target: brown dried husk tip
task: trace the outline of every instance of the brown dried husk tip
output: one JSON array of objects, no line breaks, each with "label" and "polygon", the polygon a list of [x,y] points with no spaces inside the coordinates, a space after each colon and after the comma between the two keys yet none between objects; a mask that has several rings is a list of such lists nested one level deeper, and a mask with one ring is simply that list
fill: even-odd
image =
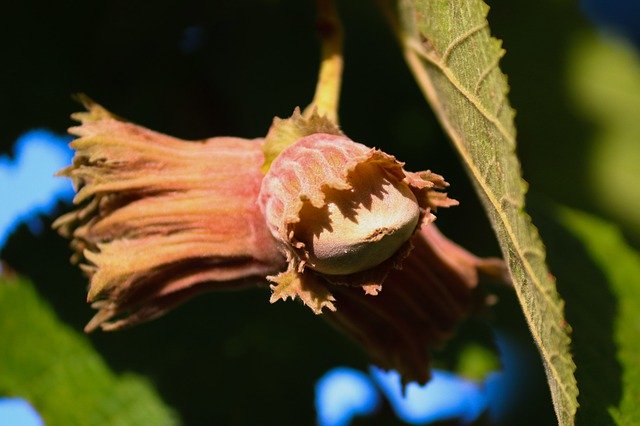
[{"label": "brown dried husk tip", "polygon": [[77,209],[59,218],[54,225],[61,235],[72,239],[73,257],[90,278],[88,301],[99,311],[87,326],[87,332],[101,326],[106,331],[158,317],[173,307],[203,291],[237,288],[263,282],[266,275],[278,271],[282,266],[283,260],[266,228],[256,201],[262,178],[260,167],[263,161],[262,141],[223,137],[193,142],[173,138],[118,119],[103,108],[83,97],[89,112],[73,115],[82,125],[69,129],[70,133],[79,137],[70,144],[76,152],[72,165],[58,174],[72,178],[78,193],[74,199]]},{"label": "brown dried husk tip", "polygon": [[449,186],[441,176],[429,171],[414,173],[407,172],[395,158],[381,151],[369,148],[340,135],[318,133],[302,138],[283,151],[274,161],[262,184],[259,202],[272,235],[277,239],[289,263],[288,270],[270,279],[274,282],[272,301],[298,297],[317,314],[325,308],[335,311],[334,298],[325,283],[361,287],[366,294],[377,295],[390,270],[399,266],[411,248],[409,239],[422,224],[432,222],[435,218],[432,212],[439,208],[458,204],[439,191]]}]

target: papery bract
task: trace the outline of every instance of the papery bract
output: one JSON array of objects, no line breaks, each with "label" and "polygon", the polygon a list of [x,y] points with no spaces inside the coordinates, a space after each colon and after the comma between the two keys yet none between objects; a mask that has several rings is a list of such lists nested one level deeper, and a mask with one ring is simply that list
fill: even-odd
[{"label": "papery bract", "polygon": [[[256,202],[262,178],[260,167],[263,161],[261,141],[222,137],[193,142],[176,139],[117,119],[101,107],[86,100],[89,112],[74,115],[83,125],[69,129],[72,134],[79,136],[70,146],[76,151],[73,164],[60,174],[71,177],[78,191],[74,201],[81,207],[57,220],[54,225],[62,235],[72,238],[74,258],[91,278],[88,299],[99,311],[86,328],[90,331],[97,327],[115,328],[157,317],[181,302],[203,291],[252,285],[281,268],[282,260],[268,231]],[[127,315],[121,321],[106,322],[119,315]]]}]

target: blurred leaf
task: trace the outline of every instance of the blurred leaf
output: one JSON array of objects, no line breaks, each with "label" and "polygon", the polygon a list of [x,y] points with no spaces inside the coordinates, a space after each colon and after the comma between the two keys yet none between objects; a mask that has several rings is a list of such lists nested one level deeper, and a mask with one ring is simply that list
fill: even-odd
[{"label": "blurred leaf", "polygon": [[460,355],[456,371],[459,375],[467,379],[479,381],[483,380],[488,374],[500,370],[500,363],[495,353],[489,349],[476,343],[471,343],[464,347]]},{"label": "blurred leaf", "polygon": [[488,8],[481,0],[469,1],[402,0],[400,9],[405,57],[417,81],[458,151],[464,163],[494,227],[505,258],[508,263],[515,289],[531,331],[543,358],[556,414],[561,425],[573,424],[577,405],[578,390],[574,376],[575,365],[569,352],[570,337],[563,313],[563,304],[545,263],[545,249],[529,217],[524,211],[524,197],[526,186],[521,178],[519,162],[515,154],[515,130],[513,122],[514,113],[507,100],[508,84],[498,65],[504,52],[499,41],[491,37],[486,19]]},{"label": "blurred leaf", "polygon": [[633,47],[622,40],[589,34],[582,34],[573,42],[569,51],[568,76],[568,84],[576,108],[595,123],[597,129],[590,138],[593,147],[590,153],[590,184],[602,208],[632,227],[638,237],[640,237],[640,217],[637,213],[640,209],[640,193],[637,189],[638,169],[640,162],[640,124],[639,116],[640,106],[640,57]]},{"label": "blurred leaf", "polygon": [[[606,402],[605,408],[619,425],[640,424],[640,337],[640,254],[627,244],[617,226],[581,212],[565,208],[559,210],[559,220],[583,246],[588,257],[604,277],[605,282],[598,282],[597,273],[590,273],[583,278],[580,274],[583,267],[573,259],[575,252],[570,246],[558,247],[561,258],[558,267],[579,278],[573,282],[575,298],[570,298],[567,291],[568,311],[575,322],[576,358],[579,362],[578,379],[585,396],[577,417],[584,424],[604,424],[606,420],[593,410],[593,406]],[[609,355],[615,356],[622,369],[622,391],[618,390],[616,365],[605,359]],[[606,295],[601,295],[603,284],[611,292],[617,303],[617,309],[609,309]],[[615,344],[612,355],[607,349],[606,340],[612,333]],[[612,331],[607,329],[608,315],[613,317]],[[598,296],[589,301],[589,294]],[[584,338],[578,338],[578,330]],[[553,254],[552,243],[549,250]]]},{"label": "blurred leaf", "polygon": [[164,405],[150,383],[140,377],[131,374],[117,375],[110,370],[85,337],[68,328],[57,319],[48,305],[41,301],[30,283],[21,279],[0,276],[0,305],[2,312],[0,319],[0,393],[26,398],[37,410],[47,424],[74,425],[97,424],[139,425],[144,424],[171,425],[180,423],[171,409]]}]

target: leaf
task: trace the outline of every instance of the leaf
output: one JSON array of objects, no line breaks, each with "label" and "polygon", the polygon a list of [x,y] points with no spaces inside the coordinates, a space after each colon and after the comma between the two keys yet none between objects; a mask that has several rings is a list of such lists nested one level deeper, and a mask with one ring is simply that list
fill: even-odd
[{"label": "leaf", "polygon": [[400,0],[401,37],[406,59],[417,81],[460,155],[492,223],[511,274],[515,289],[532,334],[542,356],[557,417],[561,425],[574,424],[578,391],[574,375],[575,366],[569,351],[569,328],[563,316],[563,303],[556,290],[555,283],[545,264],[545,249],[524,208],[526,185],[521,178],[520,165],[514,151],[516,139],[513,120],[514,114],[507,99],[508,85],[497,64],[504,53],[499,41],[491,37],[486,19],[488,8],[481,0],[466,1]]},{"label": "leaf", "polygon": [[[560,223],[573,234],[582,247],[577,249],[569,246],[565,242],[560,245],[550,239],[550,252],[553,256],[555,249],[560,258],[553,270],[573,277],[572,287],[566,290],[567,300],[571,302],[567,313],[575,323],[576,329],[575,344],[576,358],[579,362],[578,379],[581,386],[581,408],[578,413],[578,420],[583,424],[602,424],[611,423],[611,417],[620,425],[640,424],[640,339],[640,254],[627,244],[618,227],[603,220],[579,211],[563,208],[556,213]],[[584,249],[586,256],[598,271],[589,271],[586,265],[576,262],[576,253]],[[607,340],[613,339],[613,347],[609,350]],[[599,414],[593,407],[602,406]],[[618,383],[620,374],[622,383]],[[560,234],[554,233],[553,238]]]},{"label": "leaf", "polygon": [[33,405],[43,418],[46,424],[74,425],[99,424],[138,425],[142,424],[171,425],[179,423],[177,417],[162,401],[151,384],[141,377],[131,374],[117,375],[110,370],[85,337],[67,327],[55,317],[50,307],[41,301],[30,283],[25,280],[0,276],[0,305],[2,312],[0,319],[0,394],[24,397]]},{"label": "leaf", "polygon": [[584,117],[596,127],[596,131],[589,135],[592,148],[588,150],[590,159],[589,163],[589,185],[592,191],[591,196],[600,202],[599,206],[619,220],[624,221],[640,238],[640,217],[637,213],[640,208],[640,193],[635,186],[627,183],[637,181],[637,166],[640,162],[640,121],[637,114],[640,109],[640,56],[634,47],[612,37],[603,37],[592,33],[580,34],[573,39],[568,53],[567,68],[570,94],[578,114]]}]

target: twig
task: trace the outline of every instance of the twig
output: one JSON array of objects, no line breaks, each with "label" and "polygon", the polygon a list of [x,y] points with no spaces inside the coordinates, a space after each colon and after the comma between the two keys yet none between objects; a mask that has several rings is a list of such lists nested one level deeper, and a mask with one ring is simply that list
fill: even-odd
[{"label": "twig", "polygon": [[338,123],[338,112],[343,64],[343,29],[334,0],[317,0],[317,28],[321,45],[321,58],[317,84],[313,101],[305,111],[305,116],[310,115],[315,108],[320,115],[324,115],[333,122]]}]

